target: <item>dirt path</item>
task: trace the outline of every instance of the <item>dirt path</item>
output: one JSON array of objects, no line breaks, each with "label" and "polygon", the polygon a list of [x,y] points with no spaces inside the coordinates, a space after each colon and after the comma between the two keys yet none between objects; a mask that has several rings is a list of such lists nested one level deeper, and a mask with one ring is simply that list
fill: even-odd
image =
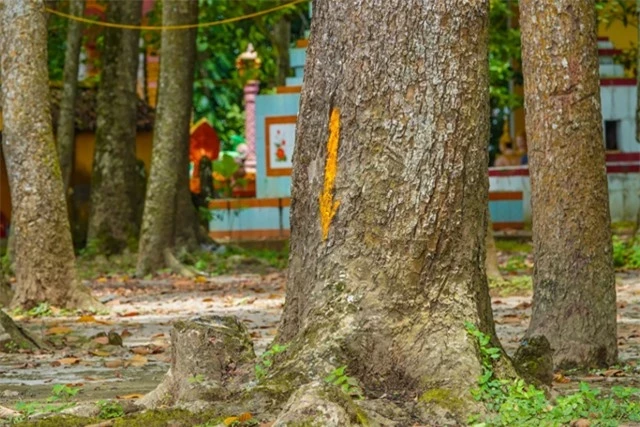
[{"label": "dirt path", "polygon": [[[0,405],[12,406],[18,402],[47,399],[54,384],[66,384],[81,388],[76,400],[91,401],[146,393],[155,387],[169,367],[169,334],[172,322],[197,315],[216,314],[235,315],[245,323],[251,333],[258,353],[262,352],[275,335],[279,316],[284,302],[285,273],[272,273],[265,275],[238,275],[192,280],[167,275],[148,280],[132,280],[124,276],[98,280],[88,283],[92,290],[109,308],[110,314],[87,316],[50,316],[16,318],[31,331],[56,345],[55,351],[35,354],[21,352],[0,353]],[[580,378],[564,373],[569,382],[554,385],[559,389],[575,388],[580,380],[605,384],[623,383],[635,386],[640,385],[640,372],[634,367],[640,356],[640,271],[618,274],[619,334],[620,358],[625,368],[596,373]],[[526,291],[520,295],[493,298],[496,326],[500,339],[508,352],[513,353],[524,332],[530,317],[530,295]],[[118,338],[113,335],[109,345],[109,332],[115,332],[122,340],[122,346],[114,345]]]}]

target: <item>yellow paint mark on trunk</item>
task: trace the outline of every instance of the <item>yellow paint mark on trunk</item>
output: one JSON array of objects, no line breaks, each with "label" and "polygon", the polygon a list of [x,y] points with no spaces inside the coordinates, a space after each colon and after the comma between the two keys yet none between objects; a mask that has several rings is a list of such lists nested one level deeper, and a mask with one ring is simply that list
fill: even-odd
[{"label": "yellow paint mark on trunk", "polygon": [[319,201],[320,215],[323,241],[327,239],[331,222],[336,213],[340,203],[339,201],[334,201],[334,188],[337,171],[337,157],[339,144],[340,128],[340,112],[338,108],[334,108],[331,112],[329,127],[329,137],[327,143],[327,158],[325,168],[323,193],[320,196]]}]

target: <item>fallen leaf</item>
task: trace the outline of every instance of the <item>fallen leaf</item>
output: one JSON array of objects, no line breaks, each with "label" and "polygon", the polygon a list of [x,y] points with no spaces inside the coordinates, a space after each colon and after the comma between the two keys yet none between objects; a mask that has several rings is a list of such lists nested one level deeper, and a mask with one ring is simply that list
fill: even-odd
[{"label": "fallen leaf", "polygon": [[234,416],[232,417],[225,418],[223,422],[225,426],[229,426],[238,421],[239,421],[239,418]]},{"label": "fallen leaf", "polygon": [[95,317],[92,315],[83,315],[76,320],[76,322],[81,323],[95,323],[96,321]]},{"label": "fallen leaf", "polygon": [[130,351],[136,354],[142,355],[146,355],[152,353],[152,352],[149,348],[142,346],[138,346],[140,347],[134,347],[130,349]]},{"label": "fallen leaf", "polygon": [[97,283],[105,283],[109,280],[108,279],[104,277],[101,277],[96,280]]},{"label": "fallen leaf", "polygon": [[98,344],[105,345],[109,344],[109,338],[106,336],[101,336],[94,338],[93,341]]},{"label": "fallen leaf", "polygon": [[74,365],[79,363],[81,359],[73,357],[69,357],[67,358],[63,358],[53,362],[52,363],[53,366],[66,365]]},{"label": "fallen leaf", "polygon": [[120,336],[123,338],[125,338],[134,335],[127,329],[125,329],[121,332]]},{"label": "fallen leaf", "polygon": [[131,394],[116,396],[117,399],[127,400],[143,398],[144,394],[136,393],[132,393],[134,394]]},{"label": "fallen leaf", "polygon": [[519,304],[514,308],[517,309],[526,309],[531,307],[531,303],[526,301]]},{"label": "fallen leaf", "polygon": [[197,276],[194,280],[195,283],[203,283],[207,282],[207,278],[203,276]]},{"label": "fallen leaf", "polygon": [[205,298],[201,301],[204,302],[213,302],[213,298]]},{"label": "fallen leaf", "polygon": [[251,420],[253,417],[251,413],[247,412],[243,413],[238,417],[238,419],[240,422],[245,422]]},{"label": "fallen leaf", "polygon": [[55,327],[50,328],[44,333],[47,335],[59,335],[68,334],[74,331],[71,328],[62,326],[57,326]]},{"label": "fallen leaf", "polygon": [[571,420],[570,427],[589,427],[591,424],[589,420],[585,419],[580,419],[572,421]]},{"label": "fallen leaf", "polygon": [[131,317],[138,316],[140,313],[136,311],[130,311],[132,312],[128,312],[123,314],[118,315],[121,317]]},{"label": "fallen leaf", "polygon": [[165,335],[164,333],[156,333],[158,334],[154,334],[151,338],[152,339],[162,337],[166,336]]},{"label": "fallen leaf", "polygon": [[110,353],[103,350],[92,350],[88,352],[92,355],[100,357],[107,357],[111,354]]},{"label": "fallen leaf", "polygon": [[104,366],[108,368],[118,368],[123,366],[123,361],[119,359],[114,360],[106,361],[105,360]]},{"label": "fallen leaf", "polygon": [[129,366],[139,367],[143,366],[148,362],[147,358],[139,354],[137,354],[127,361],[127,365]]},{"label": "fallen leaf", "polygon": [[607,370],[602,374],[606,377],[620,377],[625,376],[623,371],[618,369],[611,369]]},{"label": "fallen leaf", "polygon": [[553,378],[553,381],[557,383],[568,383],[572,381],[570,380],[572,379],[568,378],[561,373],[556,373]]}]

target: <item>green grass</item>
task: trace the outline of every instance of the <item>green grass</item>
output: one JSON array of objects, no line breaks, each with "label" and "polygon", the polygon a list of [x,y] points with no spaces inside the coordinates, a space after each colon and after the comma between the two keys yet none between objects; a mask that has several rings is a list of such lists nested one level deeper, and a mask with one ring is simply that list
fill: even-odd
[{"label": "green grass", "polygon": [[532,247],[531,242],[514,239],[497,239],[495,240],[497,250],[508,253],[529,253],[532,251]]}]

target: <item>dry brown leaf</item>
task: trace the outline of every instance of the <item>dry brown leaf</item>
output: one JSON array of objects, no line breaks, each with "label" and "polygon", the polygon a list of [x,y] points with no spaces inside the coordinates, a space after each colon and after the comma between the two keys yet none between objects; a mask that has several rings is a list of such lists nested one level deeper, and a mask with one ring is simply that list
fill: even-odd
[{"label": "dry brown leaf", "polygon": [[55,366],[64,365],[74,365],[79,363],[81,359],[73,357],[69,357],[67,358],[62,358],[51,363],[53,364],[51,365],[56,364]]},{"label": "dry brown leaf", "polygon": [[105,283],[109,280],[108,279],[104,277],[101,277],[97,279],[96,282],[101,283]]},{"label": "dry brown leaf", "polygon": [[101,336],[94,338],[93,341],[98,344],[105,345],[109,344],[109,338],[106,336]]},{"label": "dry brown leaf", "polygon": [[606,377],[620,377],[625,376],[624,372],[622,370],[616,369],[610,369],[608,370],[607,370],[602,374]]},{"label": "dry brown leaf", "polygon": [[134,347],[130,349],[133,353],[141,355],[146,355],[152,353],[152,352],[149,348],[142,346],[138,346],[140,347]]},{"label": "dry brown leaf", "polygon": [[132,393],[134,394],[120,395],[115,397],[118,399],[125,400],[138,399],[143,397],[144,395],[145,394],[136,393]]},{"label": "dry brown leaf", "polygon": [[205,298],[201,301],[204,302],[213,302],[213,298]]},{"label": "dry brown leaf", "polygon": [[247,412],[243,413],[238,417],[238,419],[240,422],[245,422],[251,420],[253,417],[251,413]]},{"label": "dry brown leaf", "polygon": [[137,354],[127,361],[129,366],[139,367],[143,366],[148,363],[148,359],[140,354]]},{"label": "dry brown leaf", "polygon": [[71,328],[63,326],[57,326],[55,327],[50,328],[44,333],[47,335],[59,335],[68,334],[74,331]]},{"label": "dry brown leaf", "polygon": [[103,350],[92,350],[88,352],[92,355],[100,357],[106,357],[110,355],[110,353]]},{"label": "dry brown leaf", "polygon": [[567,377],[566,377],[561,373],[555,373],[554,376],[553,381],[557,383],[567,383],[571,382],[571,379]]},{"label": "dry brown leaf", "polygon": [[197,276],[194,280],[195,283],[203,283],[207,282],[207,278],[203,276]]},{"label": "dry brown leaf", "polygon": [[121,317],[131,317],[138,316],[140,313],[137,311],[130,311],[132,312],[128,312],[123,314],[118,315]]},{"label": "dry brown leaf", "polygon": [[123,338],[125,338],[134,335],[127,329],[125,329],[121,332],[120,336]]},{"label": "dry brown leaf", "polygon": [[92,315],[83,315],[76,320],[76,322],[81,323],[94,323],[96,322],[96,318]]},{"label": "dry brown leaf", "polygon": [[156,338],[163,337],[166,335],[163,333],[156,333],[158,334],[154,334],[151,338],[152,340]]},{"label": "dry brown leaf", "polygon": [[118,359],[115,360],[105,361],[104,366],[108,368],[117,368],[122,367],[124,363],[122,360]]}]

